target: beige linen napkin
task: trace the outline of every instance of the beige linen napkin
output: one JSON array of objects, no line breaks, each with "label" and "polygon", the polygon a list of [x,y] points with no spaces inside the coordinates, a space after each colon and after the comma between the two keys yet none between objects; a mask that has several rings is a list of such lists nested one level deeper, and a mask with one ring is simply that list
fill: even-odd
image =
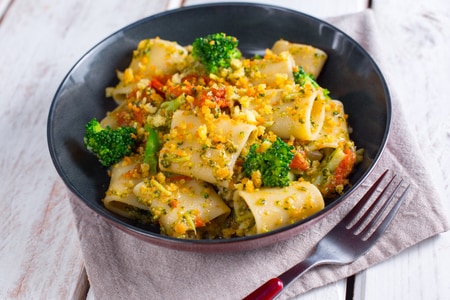
[{"label": "beige linen napkin", "polygon": [[[423,164],[423,160],[415,150],[418,146],[408,131],[395,92],[391,86],[393,113],[392,131],[386,150],[374,172],[354,194],[333,213],[305,232],[291,239],[266,248],[240,253],[207,255],[166,249],[143,242],[115,228],[77,201],[71,199],[88,276],[96,299],[240,299],[266,281],[308,256],[319,239],[340,220],[371,183],[384,169],[389,168],[411,183],[411,189],[405,202],[387,232],[372,250],[366,255],[352,264],[344,266],[324,266],[313,269],[289,287],[283,295],[282,299],[300,294],[310,289],[336,281],[356,273],[384,260],[429,237],[448,230],[449,226],[437,193]],[[383,59],[380,55],[373,17],[370,11],[328,20],[350,35],[364,46],[375,59],[384,73],[389,74],[389,64],[383,65]]]}]

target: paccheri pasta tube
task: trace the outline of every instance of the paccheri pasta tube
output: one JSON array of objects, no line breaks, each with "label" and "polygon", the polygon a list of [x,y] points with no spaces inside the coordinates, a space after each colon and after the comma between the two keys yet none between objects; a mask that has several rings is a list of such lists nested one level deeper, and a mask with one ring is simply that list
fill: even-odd
[{"label": "paccheri pasta tube", "polygon": [[137,162],[130,159],[126,159],[112,167],[110,184],[103,201],[106,208],[124,217],[129,217],[129,210],[136,208],[139,209],[148,210],[148,207],[138,201],[137,197],[133,192],[133,190],[137,184],[141,181],[141,177],[134,174],[136,174],[135,170],[138,165]]},{"label": "paccheri pasta tube", "polygon": [[248,226],[243,232],[246,234],[264,233],[296,222],[314,214],[324,208],[324,203],[322,195],[316,186],[308,182],[295,182],[287,187],[281,188],[262,188],[251,192],[240,190],[234,195],[234,209],[238,219],[246,219]]},{"label": "paccheri pasta tube", "polygon": [[[342,193],[348,183],[348,177],[360,155],[350,137],[343,103],[329,96],[330,92],[319,85],[316,81],[327,59],[326,53],[312,46],[280,40],[261,57],[244,58],[239,50],[237,39],[218,32],[195,40],[191,45],[182,46],[175,42],[156,38],[143,40],[138,44],[128,68],[118,71],[119,84],[106,88],[106,94],[117,102],[117,108],[109,112],[99,124],[105,129],[96,145],[86,141],[89,150],[99,155],[107,155],[114,150],[101,148],[107,134],[114,134],[109,139],[121,144],[122,151],[131,150],[132,154],[127,154],[109,167],[112,179],[103,201],[106,208],[120,215],[159,225],[163,234],[179,238],[200,239],[230,238],[267,232],[299,221],[318,212],[324,207],[325,199]],[[121,133],[132,135],[122,139],[130,142],[124,146],[121,136],[113,131],[123,127],[133,127]],[[92,122],[89,130],[103,131]]]},{"label": "paccheri pasta tube", "polygon": [[160,152],[160,157],[159,161],[161,170],[197,178],[216,185],[228,187],[231,181],[236,162],[252,131],[256,130],[256,126],[239,121],[234,120],[226,115],[208,120],[203,114],[194,114],[188,111],[177,110],[173,115],[171,129],[168,138]]},{"label": "paccheri pasta tube", "polygon": [[149,207],[155,219],[161,224],[163,233],[171,236],[180,237],[196,236],[196,231],[201,229],[213,220],[217,218],[225,219],[230,212],[229,208],[210,185],[204,182],[193,179],[178,179],[166,181],[161,183],[155,179],[150,179],[137,184],[134,189],[134,193],[139,197],[141,203]]}]

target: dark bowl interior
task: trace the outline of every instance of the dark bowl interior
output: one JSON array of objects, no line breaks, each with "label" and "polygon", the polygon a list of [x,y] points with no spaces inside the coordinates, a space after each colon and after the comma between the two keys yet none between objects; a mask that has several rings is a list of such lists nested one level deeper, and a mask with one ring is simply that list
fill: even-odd
[{"label": "dark bowl interior", "polygon": [[[269,245],[296,235],[328,214],[352,192],[368,175],[381,154],[387,139],[391,115],[391,105],[388,90],[380,70],[364,49],[342,31],[320,20],[292,10],[266,5],[242,4],[218,4],[194,6],[170,11],[149,17],[127,26],[103,40],[82,57],[66,76],[56,93],[50,109],[48,121],[48,145],[53,162],[59,174],[71,192],[71,196],[84,203],[94,211],[119,228],[141,239],[166,247],[184,250],[207,252],[240,251]],[[294,42],[310,44],[327,51],[329,58],[318,80],[321,85],[329,89],[333,97],[343,101],[353,130],[352,137],[358,147],[366,149],[363,162],[357,166],[350,179],[351,185],[344,195],[327,204],[325,209],[307,219],[292,225],[266,234],[226,240],[200,241],[180,240],[160,235],[157,227],[144,227],[132,221],[120,217],[105,209],[101,201],[108,186],[109,180],[106,170],[100,165],[95,157],[85,150],[83,143],[84,126],[92,117],[101,118],[115,106],[112,100],[105,98],[105,87],[117,84],[116,70],[122,70],[129,65],[132,51],[140,40],[157,36],[184,45],[192,43],[194,38],[216,32],[225,32],[238,38],[240,42],[239,47],[245,56],[261,54],[277,40],[281,38]]]}]

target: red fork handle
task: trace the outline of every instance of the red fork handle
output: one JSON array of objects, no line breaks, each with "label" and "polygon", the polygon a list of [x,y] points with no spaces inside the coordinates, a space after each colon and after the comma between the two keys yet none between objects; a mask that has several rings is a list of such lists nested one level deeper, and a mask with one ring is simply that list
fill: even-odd
[{"label": "red fork handle", "polygon": [[272,278],[250,294],[243,299],[244,300],[271,300],[281,292],[283,288],[283,282],[278,278]]}]

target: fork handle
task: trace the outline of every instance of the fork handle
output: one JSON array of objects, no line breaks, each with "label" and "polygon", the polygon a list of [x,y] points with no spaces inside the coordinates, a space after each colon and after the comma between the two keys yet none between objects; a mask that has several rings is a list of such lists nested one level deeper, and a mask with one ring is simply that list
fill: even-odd
[{"label": "fork handle", "polygon": [[319,255],[315,252],[309,257],[293,266],[289,269],[277,277],[271,279],[255,290],[250,294],[242,300],[271,300],[281,293],[281,291],[291,283],[298,278],[307,271],[317,265],[325,263],[331,263],[331,261],[325,260]]},{"label": "fork handle", "polygon": [[283,284],[282,280],[278,278],[272,278],[255,290],[250,294],[243,299],[244,300],[270,300],[277,296],[282,290],[284,285]]}]

